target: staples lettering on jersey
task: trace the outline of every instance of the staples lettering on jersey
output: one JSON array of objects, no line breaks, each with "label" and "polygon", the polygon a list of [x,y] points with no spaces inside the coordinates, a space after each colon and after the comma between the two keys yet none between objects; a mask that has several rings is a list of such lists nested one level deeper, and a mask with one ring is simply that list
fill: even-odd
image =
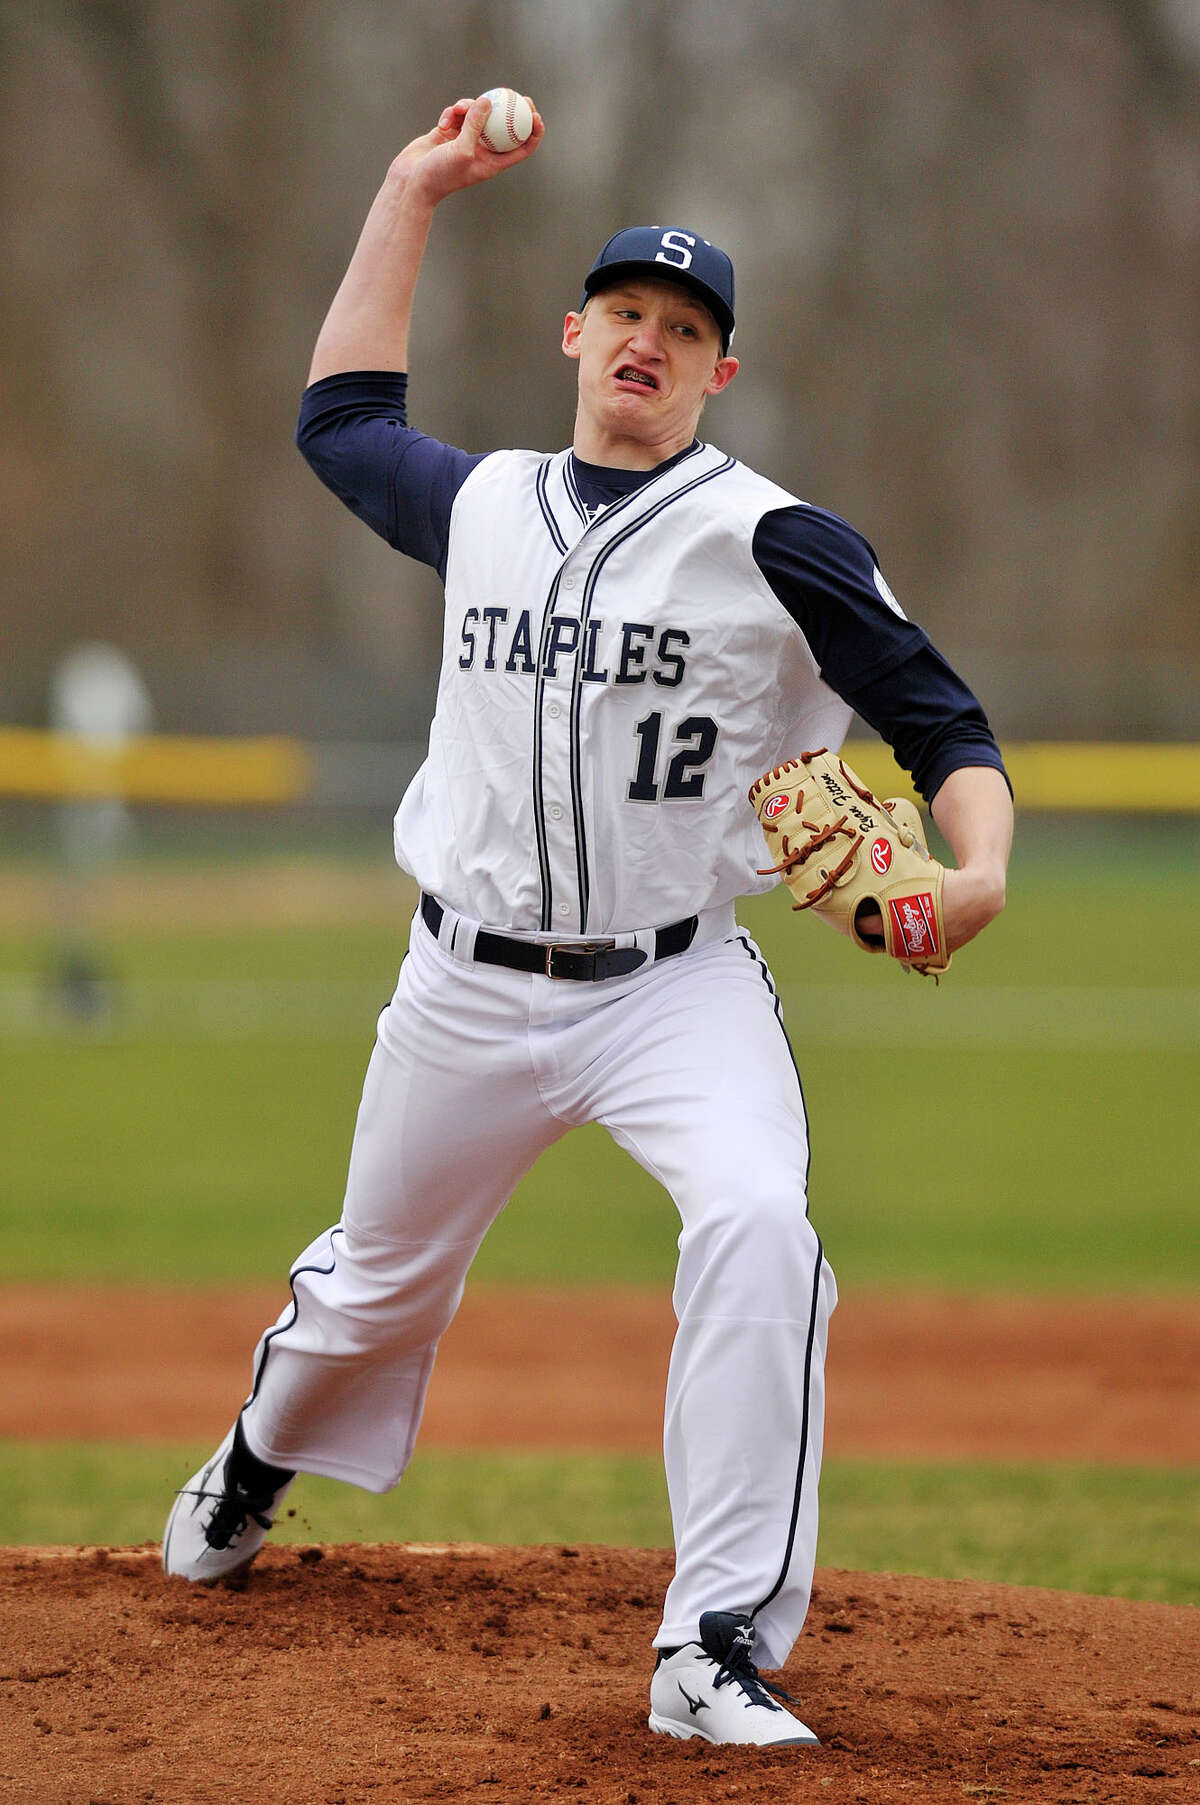
[{"label": "staples lettering on jersey", "polygon": [[[677,688],[683,681],[688,667],[684,652],[691,642],[691,633],[684,628],[625,621],[606,635],[605,620],[593,615],[582,623],[573,615],[553,611],[540,627],[540,648],[535,654],[533,617],[527,608],[512,617],[505,606],[470,607],[465,610],[460,638],[462,650],[456,664],[462,672],[480,669],[558,680],[561,671],[573,671],[577,664],[582,683],[635,685],[650,682],[660,688]],[[601,661],[601,638],[607,637],[611,660]]]}]

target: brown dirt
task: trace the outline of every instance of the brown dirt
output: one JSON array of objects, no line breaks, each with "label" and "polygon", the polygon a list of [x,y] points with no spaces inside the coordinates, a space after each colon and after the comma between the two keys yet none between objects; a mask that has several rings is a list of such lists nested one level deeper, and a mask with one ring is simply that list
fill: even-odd
[{"label": "brown dirt", "polygon": [[784,1677],[825,1746],[763,1752],[667,1742],[645,1729],[648,1647],[670,1561],[664,1552],[595,1549],[391,1548],[267,1549],[244,1592],[196,1589],[160,1577],[155,1551],[12,1551],[0,1567],[0,1799],[45,1805],[250,1805],[269,1799],[340,1805],[472,1799],[502,1805],[560,1797],[618,1805],[829,1799],[840,1805],[963,1805],[963,1800],[1128,1805],[1196,1799],[1200,1778],[1200,1612],[1012,1588],[821,1572],[810,1622]]},{"label": "brown dirt", "polygon": [[[0,1800],[42,1805],[260,1805],[263,1800],[345,1805],[469,1799],[507,1805],[562,1796],[619,1805],[830,1799],[840,1805],[1026,1805],[1135,1805],[1200,1798],[1200,1611],[1014,1588],[824,1571],[785,1680],[825,1746],[773,1753],[671,1743],[645,1730],[649,1651],[671,1555],[646,1549],[266,1548],[243,1592],[163,1580],[156,1550],[0,1550]],[[1192,1463],[1200,1458],[1200,1322],[1187,1302],[1035,1303],[850,1296],[839,1312],[831,1369],[830,1450]],[[280,1305],[279,1293],[92,1292],[24,1287],[0,1290],[1,1435],[204,1438],[221,1434],[247,1383],[252,1342]],[[442,1346],[425,1438],[451,1444],[655,1447],[672,1319],[660,1295],[536,1295],[475,1292]]]},{"label": "brown dirt", "polygon": [[[1054,1301],[851,1295],[843,1299],[830,1334],[829,1452],[1192,1464],[1200,1462],[1200,1313],[1193,1300],[1145,1299]],[[287,1297],[278,1288],[221,1292],[0,1287],[0,1437],[218,1439],[247,1390],[254,1342]],[[565,1446],[652,1450],[660,1446],[662,1397],[673,1321],[667,1296],[657,1293],[525,1293],[471,1291],[442,1345],[422,1435],[424,1443],[454,1446]]]}]

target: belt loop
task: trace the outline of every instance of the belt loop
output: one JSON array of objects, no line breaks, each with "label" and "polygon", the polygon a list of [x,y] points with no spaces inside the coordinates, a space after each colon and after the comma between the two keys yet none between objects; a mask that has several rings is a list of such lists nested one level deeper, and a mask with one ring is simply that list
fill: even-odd
[{"label": "belt loop", "polygon": [[472,957],[473,945],[473,934],[465,919],[443,905],[427,893],[422,893],[420,912],[427,928],[432,932],[441,950],[454,957],[468,960]]}]

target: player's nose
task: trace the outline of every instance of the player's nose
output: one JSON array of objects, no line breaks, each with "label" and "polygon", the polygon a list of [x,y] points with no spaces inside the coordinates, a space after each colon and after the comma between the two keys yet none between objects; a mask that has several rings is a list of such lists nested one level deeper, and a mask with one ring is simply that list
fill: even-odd
[{"label": "player's nose", "polygon": [[630,350],[640,356],[651,358],[662,357],[666,336],[662,324],[652,317],[643,317],[637,324],[628,342]]}]

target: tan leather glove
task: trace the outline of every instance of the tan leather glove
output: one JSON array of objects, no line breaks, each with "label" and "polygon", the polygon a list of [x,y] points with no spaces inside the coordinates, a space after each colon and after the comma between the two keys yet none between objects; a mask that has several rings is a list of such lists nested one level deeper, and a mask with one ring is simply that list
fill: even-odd
[{"label": "tan leather glove", "polygon": [[[841,758],[822,748],[788,761],[760,777],[748,792],[770,850],[778,862],[763,872],[778,872],[793,895],[795,909],[811,909],[867,952],[886,952],[910,970],[935,977],[950,966],[942,906],[944,867],[930,855],[919,813],[912,803],[900,797],[880,803]],[[863,910],[877,909],[884,924],[884,943],[863,937],[858,924]]]}]

